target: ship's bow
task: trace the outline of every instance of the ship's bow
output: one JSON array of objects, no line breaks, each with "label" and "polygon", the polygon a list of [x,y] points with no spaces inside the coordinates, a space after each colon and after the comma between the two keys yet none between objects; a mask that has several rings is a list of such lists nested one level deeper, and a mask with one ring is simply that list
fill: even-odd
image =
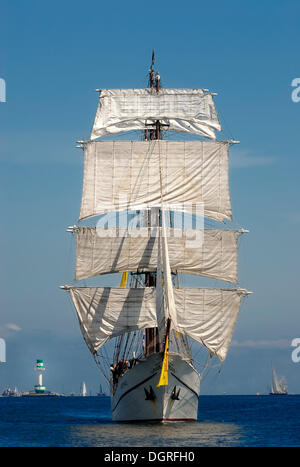
[{"label": "ship's bow", "polygon": [[117,421],[189,421],[197,420],[198,400],[200,389],[200,376],[190,363],[178,354],[169,354],[169,364],[168,385],[157,387],[162,367],[162,354],[153,354],[137,363],[133,368],[127,371],[124,375],[119,378],[117,388],[111,399],[112,411],[112,420]]}]

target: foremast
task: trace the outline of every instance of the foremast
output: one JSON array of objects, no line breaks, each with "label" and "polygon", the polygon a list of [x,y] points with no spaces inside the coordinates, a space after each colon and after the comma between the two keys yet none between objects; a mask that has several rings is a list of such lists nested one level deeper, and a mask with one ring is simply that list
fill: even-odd
[{"label": "foremast", "polygon": [[[145,328],[145,356],[155,353],[160,352],[162,344],[160,338],[158,327],[153,328]],[[152,57],[152,61],[149,72],[149,88],[154,92],[159,92],[160,88],[160,78],[159,74],[155,75],[154,65],[155,61],[155,54],[153,49]],[[147,128],[144,131],[144,140],[146,141],[161,140],[161,130],[160,121],[156,119],[155,128]],[[160,226],[160,211],[155,208],[153,208],[146,212],[146,222],[148,229],[152,226]],[[145,287],[156,287],[158,278],[157,271],[155,275],[151,272],[145,272]]]},{"label": "foremast", "polygon": [[[155,273],[149,272],[145,272],[145,287],[156,287],[157,301],[156,299],[157,314],[160,319],[158,319],[158,327],[145,329],[145,356],[163,351],[164,355],[166,355],[170,337],[171,321],[168,299],[166,310],[165,309],[163,297],[164,290],[162,270],[162,250],[165,255],[165,247],[162,248],[166,233],[164,232],[165,220],[165,216],[163,203],[162,174],[161,160],[159,160],[159,178],[160,184],[161,208],[152,208],[146,212],[147,228],[160,226],[159,235],[159,239],[157,269]],[[161,123],[157,118],[155,125],[151,124],[151,128],[144,129],[144,141],[158,141],[162,139],[162,128],[169,126]],[[161,88],[161,80],[159,72],[154,70],[155,58],[155,53],[153,49],[152,56],[152,62],[149,71],[149,88],[154,92],[159,93]],[[186,339],[181,336],[181,349],[185,354],[191,358],[190,348]],[[165,283],[165,289],[172,286],[172,280],[170,284],[171,271],[165,271],[166,278]],[[169,267],[169,259],[164,259],[164,270]],[[169,212],[170,224],[172,226],[171,212]],[[178,279],[177,272],[174,272],[174,279]],[[173,302],[171,306],[176,306]],[[173,296],[171,301],[174,302]]]}]

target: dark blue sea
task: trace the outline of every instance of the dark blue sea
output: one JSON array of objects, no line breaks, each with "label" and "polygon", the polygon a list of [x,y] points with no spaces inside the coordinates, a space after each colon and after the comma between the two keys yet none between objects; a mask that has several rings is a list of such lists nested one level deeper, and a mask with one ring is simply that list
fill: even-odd
[{"label": "dark blue sea", "polygon": [[145,424],[120,424],[111,422],[110,409],[110,401],[108,397],[64,397],[0,398],[0,446],[44,447],[49,446],[68,447],[72,446],[131,447],[188,447],[211,446],[300,446],[300,395],[276,396],[200,396],[198,421],[193,423]]}]

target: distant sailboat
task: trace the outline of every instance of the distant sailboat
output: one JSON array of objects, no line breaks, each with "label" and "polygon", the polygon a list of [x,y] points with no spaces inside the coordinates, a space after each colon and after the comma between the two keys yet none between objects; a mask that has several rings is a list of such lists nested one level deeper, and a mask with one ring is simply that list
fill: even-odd
[{"label": "distant sailboat", "polygon": [[282,377],[279,379],[274,368],[272,368],[272,382],[271,389],[269,394],[272,395],[286,395],[288,394],[286,381],[284,377]]},{"label": "distant sailboat", "polygon": [[106,396],[105,392],[104,391],[103,393],[102,386],[100,383],[99,392],[97,394],[98,397],[104,397]]},{"label": "distant sailboat", "polygon": [[17,389],[15,386],[15,389],[11,390],[13,389],[8,388],[3,391],[2,396],[5,397],[17,397],[19,394]]},{"label": "distant sailboat", "polygon": [[87,396],[87,391],[85,382],[83,382],[81,386],[80,395],[84,397]]}]

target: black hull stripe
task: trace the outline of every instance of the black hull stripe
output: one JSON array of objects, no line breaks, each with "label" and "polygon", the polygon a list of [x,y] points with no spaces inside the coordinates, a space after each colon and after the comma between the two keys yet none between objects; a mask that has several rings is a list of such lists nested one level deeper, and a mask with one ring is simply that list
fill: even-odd
[{"label": "black hull stripe", "polygon": [[196,395],[197,399],[199,397],[199,393],[198,395],[197,392],[190,387],[180,379],[173,373],[171,371],[172,376],[176,379],[184,386]]},{"label": "black hull stripe", "polygon": [[117,403],[112,410],[112,412],[114,412],[120,402],[123,398],[124,397],[129,393],[138,387],[142,385],[148,381],[149,380],[153,378],[157,373],[158,372],[156,372],[149,377],[144,380],[131,388],[122,394],[119,399]]},{"label": "black hull stripe", "polygon": [[156,419],[142,419],[122,420],[118,420],[118,423],[122,423],[124,424],[128,423],[133,423],[137,424],[142,423],[142,424],[146,422],[153,423],[157,423],[157,422],[161,423],[168,422],[196,422],[198,418],[158,418]]}]

